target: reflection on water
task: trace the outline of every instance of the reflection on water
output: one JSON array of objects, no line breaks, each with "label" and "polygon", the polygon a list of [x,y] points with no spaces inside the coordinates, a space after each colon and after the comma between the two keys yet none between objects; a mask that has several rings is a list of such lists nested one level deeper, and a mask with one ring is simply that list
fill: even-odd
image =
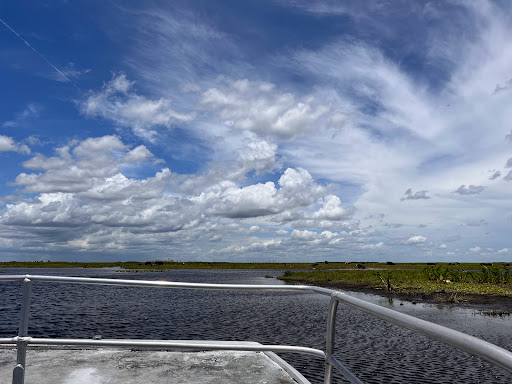
[{"label": "reflection on water", "polygon": [[[312,294],[280,292],[239,292],[94,286],[64,284],[34,283],[29,335],[40,337],[74,337],[91,338],[96,335],[106,338],[249,340],[270,344],[300,345],[323,349],[325,341],[325,328],[329,298]],[[479,359],[341,304],[337,319],[336,356],[367,383],[512,383],[512,375],[493,367]],[[512,321],[510,317],[492,317],[476,315],[474,310],[454,307],[417,304],[361,293],[350,294],[368,301],[479,337],[508,349],[512,349]],[[98,269],[80,269],[32,270],[2,270],[0,273],[21,273],[113,278],[180,281],[211,283],[282,284],[279,280],[264,277],[269,271],[242,270],[180,270],[157,273],[120,273],[114,270]],[[0,284],[0,337],[10,337],[16,332],[21,294],[19,283]],[[323,362],[309,356],[284,354],[284,358],[306,375],[313,383],[322,383]],[[336,382],[345,382],[337,376]]]}]

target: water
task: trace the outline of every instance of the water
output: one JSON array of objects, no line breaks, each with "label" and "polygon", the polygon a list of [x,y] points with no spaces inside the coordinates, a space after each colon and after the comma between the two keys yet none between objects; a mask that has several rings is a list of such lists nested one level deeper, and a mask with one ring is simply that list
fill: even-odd
[{"label": "water", "polygon": [[[270,344],[298,345],[324,349],[326,322],[329,298],[313,294],[281,292],[240,292],[118,287],[43,283],[34,283],[29,332],[34,337],[67,337],[90,338],[98,334],[105,338],[201,339],[220,340],[247,340]],[[340,304],[337,320],[336,357],[366,383],[512,383],[512,375],[477,358],[344,305]],[[512,346],[512,318],[491,318],[476,314],[474,310],[407,303],[371,295],[353,293],[357,297],[470,334],[511,350]],[[281,284],[280,280],[264,278],[269,273],[278,275],[281,271],[241,270],[177,270],[154,273],[123,273],[108,269],[0,270],[4,274],[33,274],[214,283],[255,284]],[[16,332],[21,298],[20,283],[2,283],[0,287],[0,337],[12,337]],[[294,354],[283,354],[284,358],[297,368],[313,383],[322,383],[324,363],[313,357]],[[336,377],[334,382],[345,383],[342,378]]]}]

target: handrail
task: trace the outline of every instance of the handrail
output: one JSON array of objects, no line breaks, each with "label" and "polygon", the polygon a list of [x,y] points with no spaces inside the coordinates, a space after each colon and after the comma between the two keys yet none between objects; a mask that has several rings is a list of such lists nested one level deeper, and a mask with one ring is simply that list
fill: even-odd
[{"label": "handrail", "polygon": [[[14,281],[23,282],[23,294],[18,337],[0,339],[0,344],[17,344],[17,365],[13,372],[13,384],[23,384],[24,380],[26,349],[29,344],[129,347],[142,347],[152,349],[165,348],[188,349],[263,351],[304,353],[324,359],[326,364],[324,383],[331,384],[334,367],[352,383],[359,384],[360,380],[333,356],[334,350],[335,319],[339,301],[390,322],[418,332],[439,341],[480,357],[512,373],[512,352],[475,337],[386,308],[353,297],[345,293],[326,288],[302,285],[257,285],[235,284],[215,284],[133,280],[31,275],[0,275],[0,281]],[[124,339],[104,340],[35,338],[28,337],[28,319],[32,282],[45,282],[147,287],[184,289],[263,291],[292,291],[325,295],[331,297],[327,322],[326,351],[306,347],[278,345],[245,344],[174,340],[128,340]]]},{"label": "handrail", "polygon": [[54,338],[14,337],[8,338],[0,339],[0,344],[15,344],[19,342],[24,342],[28,344],[39,345],[57,346],[61,345],[66,346],[89,346],[104,347],[127,348],[162,349],[191,350],[218,350],[271,352],[292,353],[299,353],[311,355],[323,359],[326,357],[324,352],[318,349],[298,346],[274,345],[252,344],[253,343],[243,344],[226,342],[182,340],[150,340],[128,339],[103,339],[99,340],[91,339],[74,339],[68,338],[64,339]]},{"label": "handrail", "polygon": [[164,288],[187,289],[227,290],[237,290],[278,291],[304,291],[312,293],[317,293],[329,296],[335,291],[325,288],[313,286],[301,285],[272,285],[228,284],[193,283],[181,282],[155,281],[115,279],[54,276],[28,275],[8,275],[0,276],[0,281],[24,281],[24,279],[28,279],[34,282],[45,282],[70,283],[96,285],[136,286]]}]

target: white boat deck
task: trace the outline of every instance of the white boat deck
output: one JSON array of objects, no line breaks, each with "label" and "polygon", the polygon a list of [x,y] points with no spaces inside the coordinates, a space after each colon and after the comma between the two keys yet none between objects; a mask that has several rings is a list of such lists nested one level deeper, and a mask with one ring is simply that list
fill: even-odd
[{"label": "white boat deck", "polygon": [[[294,381],[296,371],[273,353],[232,351],[185,352],[114,349],[53,349],[38,347],[27,351],[27,361],[25,379],[25,384],[157,384],[186,384],[190,383],[219,384],[283,384],[310,383],[301,377]],[[0,383],[10,383],[12,379],[12,371],[16,363],[16,348],[2,347],[0,351]]]}]

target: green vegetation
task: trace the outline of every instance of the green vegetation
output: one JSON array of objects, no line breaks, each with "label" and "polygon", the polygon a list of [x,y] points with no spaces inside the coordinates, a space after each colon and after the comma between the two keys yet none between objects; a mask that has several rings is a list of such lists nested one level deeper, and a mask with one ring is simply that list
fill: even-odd
[{"label": "green vegetation", "polygon": [[394,295],[408,299],[435,302],[483,302],[490,298],[502,297],[509,301],[512,296],[512,277],[508,264],[487,265],[475,264],[438,264],[434,265],[418,264],[397,264],[391,266],[383,265],[381,270],[356,269],[348,270],[314,271],[287,271],[280,277],[283,281],[302,283],[313,285],[325,285],[345,289],[368,290],[385,295]]}]

